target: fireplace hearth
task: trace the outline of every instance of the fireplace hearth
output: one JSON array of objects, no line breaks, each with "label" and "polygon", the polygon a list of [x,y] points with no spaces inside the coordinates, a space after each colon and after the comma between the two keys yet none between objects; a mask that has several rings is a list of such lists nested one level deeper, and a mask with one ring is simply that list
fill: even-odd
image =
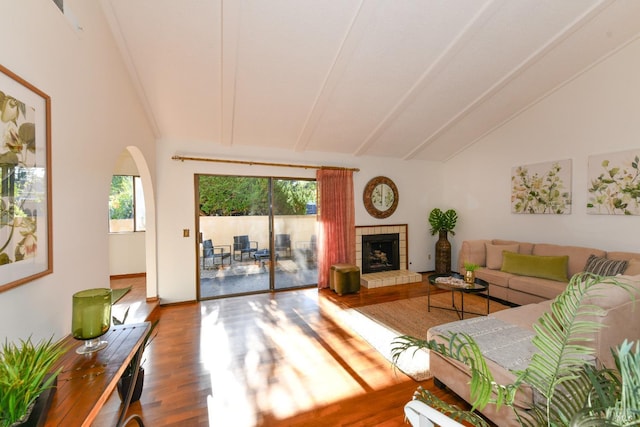
[{"label": "fireplace hearth", "polygon": [[363,274],[394,270],[399,270],[400,266],[399,233],[390,233],[386,234],[362,235],[362,272]]},{"label": "fireplace hearth", "polygon": [[[374,288],[415,283],[422,281],[422,274],[408,270],[409,265],[407,241],[408,231],[407,224],[395,224],[397,225],[363,226],[356,226],[356,239],[355,257],[357,266],[361,269],[362,273],[361,278],[361,286],[368,288]],[[395,255],[394,249],[373,248],[374,251],[379,250],[380,254],[374,253],[373,259],[383,264],[389,263],[389,252],[392,256],[392,259],[397,260],[393,264],[397,263],[398,268],[394,270],[382,270],[381,268],[375,272],[365,272],[369,267],[364,267],[363,259],[370,259],[371,247],[365,248],[364,240],[365,236],[382,235],[387,235],[392,234],[399,235],[399,256]],[[382,251],[387,258],[386,262],[379,261]],[[384,268],[388,268],[385,264]]]}]

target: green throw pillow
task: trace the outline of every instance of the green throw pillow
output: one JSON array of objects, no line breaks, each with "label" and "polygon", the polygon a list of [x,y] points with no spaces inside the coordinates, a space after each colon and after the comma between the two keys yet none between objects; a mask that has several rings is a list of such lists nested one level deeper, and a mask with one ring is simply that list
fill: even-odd
[{"label": "green throw pillow", "polygon": [[529,276],[547,279],[564,282],[568,282],[567,272],[569,256],[548,256],[528,255],[509,252],[503,252],[503,263],[501,271],[519,275]]}]

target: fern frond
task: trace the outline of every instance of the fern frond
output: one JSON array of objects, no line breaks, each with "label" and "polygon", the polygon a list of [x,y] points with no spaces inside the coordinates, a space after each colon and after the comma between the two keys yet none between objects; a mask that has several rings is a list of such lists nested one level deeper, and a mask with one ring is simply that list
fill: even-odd
[{"label": "fern frond", "polygon": [[[584,371],[585,364],[595,361],[595,349],[584,344],[592,340],[591,336],[601,328],[602,324],[587,319],[591,316],[596,316],[602,312],[601,308],[586,302],[587,297],[595,297],[598,291],[591,291],[595,286],[600,284],[619,286],[629,291],[629,285],[614,280],[587,273],[573,275],[566,289],[552,303],[551,312],[544,313],[534,327],[536,334],[532,342],[539,351],[533,357],[523,376],[523,380],[538,390],[545,401],[544,405],[546,409],[548,420],[547,424],[560,423],[567,425],[569,421],[584,405],[588,396],[590,382]],[[556,394],[563,395],[556,398]]]},{"label": "fern frond", "polygon": [[423,340],[408,335],[397,337],[392,343],[392,362],[396,365],[400,354],[413,348],[414,352],[420,349],[427,349],[438,353],[444,356],[461,362],[470,368],[471,377],[470,386],[470,395],[472,403],[472,410],[483,409],[488,403],[495,403],[498,407],[504,404],[511,406],[515,397],[515,391],[517,385],[504,386],[496,383],[477,344],[470,335],[459,333],[453,333],[448,336],[440,336],[447,341],[445,345],[434,340]]}]

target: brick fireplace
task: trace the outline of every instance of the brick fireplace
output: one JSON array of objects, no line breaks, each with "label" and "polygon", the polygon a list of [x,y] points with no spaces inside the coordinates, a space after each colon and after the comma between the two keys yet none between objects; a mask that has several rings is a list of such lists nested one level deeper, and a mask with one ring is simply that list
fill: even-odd
[{"label": "brick fireplace", "polygon": [[407,223],[398,225],[378,226],[356,226],[356,263],[361,270],[361,285],[368,288],[410,283],[422,281],[422,276],[418,273],[408,271]]}]

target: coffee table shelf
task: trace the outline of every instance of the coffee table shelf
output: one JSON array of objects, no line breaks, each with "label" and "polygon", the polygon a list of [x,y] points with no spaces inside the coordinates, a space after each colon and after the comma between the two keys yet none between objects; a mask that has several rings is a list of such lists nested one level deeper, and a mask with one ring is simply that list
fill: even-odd
[{"label": "coffee table shelf", "polygon": [[[433,274],[429,276],[429,280],[430,284],[440,289],[451,292],[451,307],[436,306],[431,304],[431,285],[428,289],[428,311],[430,312],[432,308],[454,311],[458,314],[459,319],[464,319],[464,314],[471,314],[485,316],[489,314],[489,306],[490,300],[489,287],[489,283],[481,279],[475,278],[474,283],[466,283],[462,286],[439,281],[436,279],[449,277],[464,282],[464,276],[455,272],[440,274]],[[464,309],[464,298],[465,294],[478,293],[486,292],[487,304],[486,313],[468,311]],[[460,292],[460,307],[458,308],[456,304],[455,297],[456,292]]]}]

